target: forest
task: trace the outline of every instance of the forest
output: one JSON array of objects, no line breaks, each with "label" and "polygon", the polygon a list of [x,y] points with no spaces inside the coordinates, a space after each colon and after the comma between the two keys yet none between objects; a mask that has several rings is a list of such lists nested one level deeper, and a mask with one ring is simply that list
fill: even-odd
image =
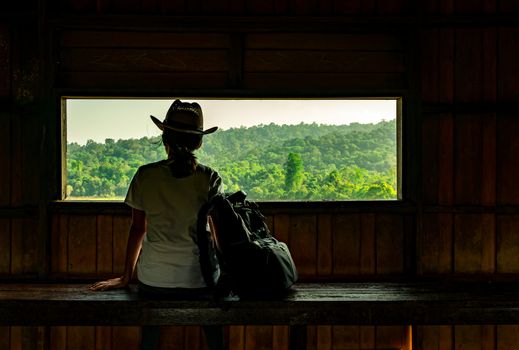
[{"label": "forest", "polygon": [[[233,192],[242,188],[251,200],[368,200],[397,199],[397,151],[396,120],[390,120],[372,124],[353,123],[339,126],[335,125],[310,124],[286,125],[271,124],[227,129],[205,136],[202,148],[195,153],[200,163],[210,166],[219,172],[223,180],[225,192]],[[122,199],[125,195],[132,177],[139,166],[165,158],[165,151],[159,137],[145,137],[138,139],[106,139],[104,143],[88,140],[85,145],[70,142],[67,146],[67,197],[73,199]]]}]

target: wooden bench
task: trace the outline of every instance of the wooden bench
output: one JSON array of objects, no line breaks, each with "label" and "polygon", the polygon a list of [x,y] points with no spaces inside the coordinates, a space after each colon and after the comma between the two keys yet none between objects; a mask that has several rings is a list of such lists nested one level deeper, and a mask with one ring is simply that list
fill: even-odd
[{"label": "wooden bench", "polygon": [[154,300],[144,299],[139,296],[134,285],[130,289],[101,292],[90,292],[85,284],[0,284],[0,325],[190,325],[220,324],[225,325],[291,325],[290,335],[291,349],[304,349],[306,342],[306,325],[434,325],[457,324],[519,324],[519,284],[505,283],[471,283],[349,283],[297,284],[292,293],[281,300],[244,300],[228,299],[220,303],[209,300]]}]

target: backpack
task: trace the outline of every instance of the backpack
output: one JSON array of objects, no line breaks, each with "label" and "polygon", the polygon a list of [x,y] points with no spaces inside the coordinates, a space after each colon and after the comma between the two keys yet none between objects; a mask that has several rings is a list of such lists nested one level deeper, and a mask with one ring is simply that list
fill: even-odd
[{"label": "backpack", "polygon": [[256,203],[246,200],[246,195],[242,190],[230,195],[218,195],[212,202],[209,211],[209,223],[211,227],[211,239],[215,249],[220,271],[217,288],[226,292],[230,291],[241,297],[262,297],[275,296],[285,293],[296,281],[298,277],[297,270],[287,245],[272,236],[265,221],[265,217],[260,212]]}]

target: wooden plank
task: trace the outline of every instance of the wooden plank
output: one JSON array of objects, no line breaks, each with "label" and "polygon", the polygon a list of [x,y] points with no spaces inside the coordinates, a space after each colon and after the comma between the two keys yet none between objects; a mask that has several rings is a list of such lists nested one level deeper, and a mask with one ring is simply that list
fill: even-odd
[{"label": "wooden plank", "polygon": [[40,198],[40,181],[41,176],[40,171],[40,157],[41,139],[43,131],[41,120],[35,113],[28,116],[23,115],[22,131],[21,135],[23,140],[22,147],[22,168],[24,173],[22,199],[23,203],[27,205],[37,205]]},{"label": "wooden plank", "polygon": [[0,222],[0,274],[9,274],[11,270],[11,231],[10,227],[11,225],[9,219],[1,219]]},{"label": "wooden plank", "polygon": [[299,88],[302,86],[310,86],[314,89],[328,88],[375,89],[384,90],[405,88],[406,84],[404,77],[401,73],[383,73],[379,72],[373,73],[360,73],[356,72],[348,73],[335,72],[337,73],[321,72],[314,72],[303,71],[299,72],[244,72],[244,83],[247,88]]},{"label": "wooden plank", "polygon": [[519,334],[519,325],[499,325],[496,330],[497,334],[497,343],[496,350],[515,350],[519,349],[519,345],[517,341],[517,334]]},{"label": "wooden plank", "polygon": [[11,274],[35,274],[38,270],[38,251],[39,247],[34,228],[38,226],[36,220],[28,219],[12,219],[11,224]]},{"label": "wooden plank", "polygon": [[184,344],[185,344],[184,348],[186,349],[201,350],[202,348],[204,336],[202,329],[200,326],[185,326],[185,335]]},{"label": "wooden plank", "polygon": [[332,218],[331,214],[319,214],[317,217],[317,273],[320,276],[329,276],[332,274],[333,264],[333,247],[334,247],[332,231]]},{"label": "wooden plank", "polygon": [[317,333],[316,350],[332,350],[333,340],[333,326],[327,325],[318,325],[317,328]]},{"label": "wooden plank", "polygon": [[333,271],[334,275],[358,275],[360,268],[361,231],[360,214],[352,214],[348,215],[344,214],[335,214],[332,219],[333,261]]},{"label": "wooden plank", "polygon": [[11,124],[10,120],[11,116],[8,112],[0,111],[0,160],[1,164],[4,164],[6,170],[2,171],[0,175],[0,206],[10,206],[11,196],[11,142],[14,142],[11,139]]},{"label": "wooden plank", "polygon": [[359,326],[332,326],[333,345],[333,349],[359,349],[360,330]]},{"label": "wooden plank", "polygon": [[497,32],[496,28],[485,28],[482,33],[483,49],[482,58],[484,71],[483,72],[483,100],[489,102],[495,102],[497,99],[497,61],[498,59]]},{"label": "wooden plank", "polygon": [[142,12],[146,14],[155,14],[159,12],[158,9],[157,2],[159,1],[155,0],[142,0],[141,3],[142,8]]},{"label": "wooden plank", "polygon": [[8,326],[1,326],[0,329],[0,348],[3,349],[10,349],[10,327]]},{"label": "wooden plank", "polygon": [[74,274],[91,274],[96,272],[96,217],[92,215],[72,215],[69,217],[68,228],[68,272]]},{"label": "wooden plank", "polygon": [[496,147],[497,151],[497,180],[497,204],[519,204],[519,186],[515,186],[519,177],[519,168],[518,164],[519,154],[519,138],[516,136],[519,129],[519,119],[512,115],[500,115],[497,121],[497,143]]},{"label": "wooden plank", "polygon": [[245,345],[246,341],[245,337],[245,326],[237,325],[233,325],[229,327],[229,341],[228,343],[231,350],[246,350]]},{"label": "wooden plank", "polygon": [[112,2],[112,8],[114,13],[123,14],[139,14],[141,10],[141,0],[111,0]]},{"label": "wooden plank", "polygon": [[244,72],[303,72],[307,73],[324,72],[349,73],[392,73],[404,71],[404,58],[402,53],[398,52],[388,52],[366,51],[362,52],[315,50],[310,51],[306,50],[246,50],[244,54]]},{"label": "wooden plank", "polygon": [[272,336],[272,350],[284,350],[288,349],[289,345],[289,326],[285,326],[275,325],[274,327],[273,325]]},{"label": "wooden plank", "polygon": [[497,218],[497,266],[496,268],[498,273],[519,273],[519,235],[517,234],[519,227],[519,215],[499,215]]},{"label": "wooden plank", "polygon": [[20,327],[16,326],[17,327],[10,327],[10,350],[22,350],[22,328],[24,327]]},{"label": "wooden plank", "polygon": [[308,50],[337,51],[349,51],[356,52],[369,51],[396,52],[403,51],[404,47],[402,38],[397,35],[386,33],[358,33],[354,34],[334,33],[252,33],[247,35],[245,42],[245,48],[251,50],[256,49],[275,50],[273,49],[286,50]]},{"label": "wooden plank", "polygon": [[[140,342],[140,327],[130,326],[120,326],[116,327],[112,327],[112,350],[138,350]],[[175,339],[175,342],[172,344],[179,344],[183,343],[183,339]]]},{"label": "wooden plank", "polygon": [[438,125],[438,160],[438,204],[443,205],[449,205],[453,204],[454,198],[454,119],[452,114],[443,114],[439,116]]},{"label": "wooden plank", "polygon": [[187,349],[184,345],[185,335],[185,326],[160,326],[160,337],[159,348],[160,350]]},{"label": "wooden plank", "polygon": [[288,244],[290,244],[289,239],[290,241],[290,219],[289,215],[285,214],[276,214],[274,218],[274,226],[273,235],[279,240],[284,242]]},{"label": "wooden plank", "polygon": [[60,57],[62,63],[61,68],[66,71],[118,72],[210,72],[227,71],[229,67],[227,50],[211,49],[133,49],[89,48],[69,48],[61,50]]},{"label": "wooden plank", "polygon": [[439,68],[439,102],[450,103],[454,101],[455,87],[454,79],[455,71],[455,31],[452,29],[439,29],[439,53],[437,65]]},{"label": "wooden plank", "polygon": [[455,64],[455,92],[456,100],[460,102],[467,102],[480,101],[482,97],[484,83],[482,74],[483,70],[483,65],[482,54],[483,50],[482,43],[482,32],[480,29],[465,28],[461,29],[456,29]]},{"label": "wooden plank", "polygon": [[482,175],[482,168],[483,142],[482,117],[475,115],[457,114],[455,124],[455,204],[481,204]]},{"label": "wooden plank", "polygon": [[[50,345],[51,349],[56,350],[67,350],[67,327],[65,326],[52,326],[54,327],[50,327]],[[110,347],[106,349],[110,350]]]},{"label": "wooden plank", "polygon": [[376,255],[375,222],[375,214],[361,214],[360,219],[361,228],[360,235],[360,274],[374,274],[376,270]]},{"label": "wooden plank", "polygon": [[246,3],[247,14],[254,15],[261,15],[272,14],[274,11],[274,1],[272,0],[265,1],[259,0],[247,0]]},{"label": "wooden plank", "polygon": [[375,228],[376,232],[376,257],[377,261],[376,266],[376,270],[377,274],[385,274],[402,273],[404,265],[404,245],[403,222],[401,216],[386,214],[378,214],[376,217],[376,224]]},{"label": "wooden plank", "polygon": [[112,257],[113,249],[113,220],[111,215],[98,215],[96,224],[97,226],[96,234],[97,236],[96,240],[97,242],[97,255],[96,270],[98,274],[102,274],[109,273],[113,272],[113,255]]},{"label": "wooden plank", "polygon": [[407,12],[409,8],[409,5],[410,1],[408,0],[399,0],[395,1],[391,0],[393,1],[378,1],[377,4],[377,12],[381,14],[402,14]]},{"label": "wooden plank", "polygon": [[246,342],[245,349],[254,349],[263,350],[272,349],[273,337],[273,326],[249,326],[251,325],[245,327],[246,337],[245,335]]},{"label": "wooden plank", "polygon": [[108,350],[112,350],[112,327],[108,326],[99,326],[95,327],[95,348],[98,349]]},{"label": "wooden plank", "polygon": [[152,49],[222,49],[226,49],[230,47],[230,36],[226,34],[214,33],[183,33],[161,32],[143,32],[121,31],[95,31],[63,30],[60,36],[60,45],[62,49],[69,48],[105,48],[113,50],[118,48]]},{"label": "wooden plank", "polygon": [[66,273],[68,270],[68,222],[69,216],[53,213],[51,219],[51,245],[50,249],[51,269],[50,273]]},{"label": "wooden plank", "polygon": [[422,350],[453,350],[453,326],[417,326],[417,342],[418,348]]},{"label": "wooden plank", "polygon": [[498,3],[499,8],[499,12],[508,14],[519,13],[519,4],[517,1],[513,0],[500,0]]},{"label": "wooden plank", "polygon": [[430,69],[433,67],[438,67],[439,62],[440,50],[439,33],[438,29],[428,29],[422,31],[420,51],[421,56],[420,63],[421,89],[421,97],[424,102],[435,102],[439,100],[439,69]]},{"label": "wooden plank", "polygon": [[[456,13],[464,14],[468,14],[481,13],[483,8],[483,0],[456,0],[455,3],[455,9]],[[484,1],[488,1],[490,0],[486,0]]]},{"label": "wooden plank", "polygon": [[496,179],[497,167],[497,147],[497,143],[496,139],[497,135],[497,122],[495,113],[490,113],[482,115],[481,126],[482,130],[481,151],[482,152],[481,159],[481,204],[491,206],[496,204],[496,193],[497,183]]},{"label": "wooden plank", "polygon": [[184,0],[157,0],[159,12],[162,14],[166,14],[170,15],[175,14],[185,14],[186,12],[186,1]]},{"label": "wooden plank", "polygon": [[408,326],[376,326],[376,336],[375,340],[377,349],[392,349],[413,350],[408,347],[408,337],[410,336],[410,332],[408,335]]},{"label": "wooden plank", "polygon": [[59,87],[90,88],[126,88],[129,86],[137,86],[142,89],[208,88],[226,87],[228,79],[228,72],[206,72],[202,73],[194,72],[185,73],[151,72],[90,72],[82,71],[80,72],[61,72],[59,75]]},{"label": "wooden plank", "polygon": [[6,25],[2,24],[0,27],[0,97],[7,97],[11,95],[11,64],[10,60],[11,44],[11,37],[10,28]]},{"label": "wooden plank", "polygon": [[360,349],[375,349],[376,347],[376,339],[375,335],[376,331],[376,327],[374,326],[360,326]]},{"label": "wooden plank", "polygon": [[317,269],[317,232],[316,228],[317,224],[317,220],[315,215],[290,215],[290,235],[289,240],[291,253],[298,270],[299,275],[303,278],[316,275]]},{"label": "wooden plank", "polygon": [[478,350],[491,350],[495,349],[495,326],[455,326],[454,343],[455,349]]},{"label": "wooden plank", "polygon": [[136,49],[84,48],[61,49],[60,58],[62,62],[61,68],[66,71],[116,72],[210,72],[227,71],[229,68],[227,50],[183,49]]},{"label": "wooden plank", "polygon": [[498,59],[497,66],[499,67],[497,80],[498,82],[498,100],[503,101],[517,101],[519,98],[519,73],[516,65],[519,60],[519,29],[515,28],[500,28],[498,34]]},{"label": "wooden plank", "polygon": [[348,14],[350,15],[359,13],[361,8],[361,1],[357,0],[337,0],[333,1],[333,7],[334,11],[333,12],[337,14]]},{"label": "wooden plank", "polygon": [[495,239],[496,235],[495,230],[495,217],[491,214],[456,214],[454,220],[454,264],[455,272],[460,273],[491,273],[495,272],[495,262],[496,246]]},{"label": "wooden plank", "polygon": [[435,115],[423,119],[422,126],[422,178],[422,187],[424,204],[434,204],[438,203],[439,190],[438,192],[440,177],[439,168],[441,163],[439,160],[439,149],[441,144],[439,136],[439,118]]},{"label": "wooden plank", "polygon": [[[298,350],[301,348],[308,350],[316,350],[317,346],[317,325],[307,325],[302,327],[306,330],[306,337],[306,344],[302,345],[302,341],[304,344],[304,339],[302,340],[300,339],[294,343],[293,340],[294,335],[293,333],[295,328],[293,326],[289,327],[289,333],[290,338],[287,343],[292,349]],[[304,330],[302,331],[296,331],[304,334]]]},{"label": "wooden plank", "polygon": [[451,273],[453,262],[453,221],[452,214],[448,213],[443,213],[439,214],[422,214],[422,226],[421,235],[417,237],[418,249],[418,272],[421,274]]},{"label": "wooden plank", "polygon": [[22,126],[21,117],[17,114],[11,117],[11,144],[10,153],[11,151],[10,169],[11,173],[10,178],[11,182],[10,187],[10,198],[12,206],[20,206],[24,204],[22,199],[23,187],[23,175],[22,160],[23,156],[22,147]]},{"label": "wooden plank", "polygon": [[95,350],[95,326],[67,326],[67,350]]},{"label": "wooden plank", "polygon": [[131,224],[131,217],[125,216],[114,216],[113,219],[113,272],[120,274],[124,272],[125,263],[126,255],[126,249],[130,226]]}]

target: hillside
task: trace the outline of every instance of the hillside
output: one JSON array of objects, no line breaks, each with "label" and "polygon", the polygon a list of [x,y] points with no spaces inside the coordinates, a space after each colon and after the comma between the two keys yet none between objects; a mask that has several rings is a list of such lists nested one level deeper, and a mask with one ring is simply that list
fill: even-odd
[{"label": "hillside", "polygon": [[[284,125],[273,124],[222,130],[204,138],[204,146],[196,153],[200,162],[213,167],[221,173],[227,192],[243,189],[255,200],[283,200],[396,199],[396,133],[395,120],[370,124],[354,124],[338,126],[312,124]],[[138,166],[162,159],[165,155],[159,138],[120,140],[107,139],[103,144],[89,140],[84,146],[73,143],[68,145],[68,192],[70,196],[121,197],[125,195],[130,181]]]}]

